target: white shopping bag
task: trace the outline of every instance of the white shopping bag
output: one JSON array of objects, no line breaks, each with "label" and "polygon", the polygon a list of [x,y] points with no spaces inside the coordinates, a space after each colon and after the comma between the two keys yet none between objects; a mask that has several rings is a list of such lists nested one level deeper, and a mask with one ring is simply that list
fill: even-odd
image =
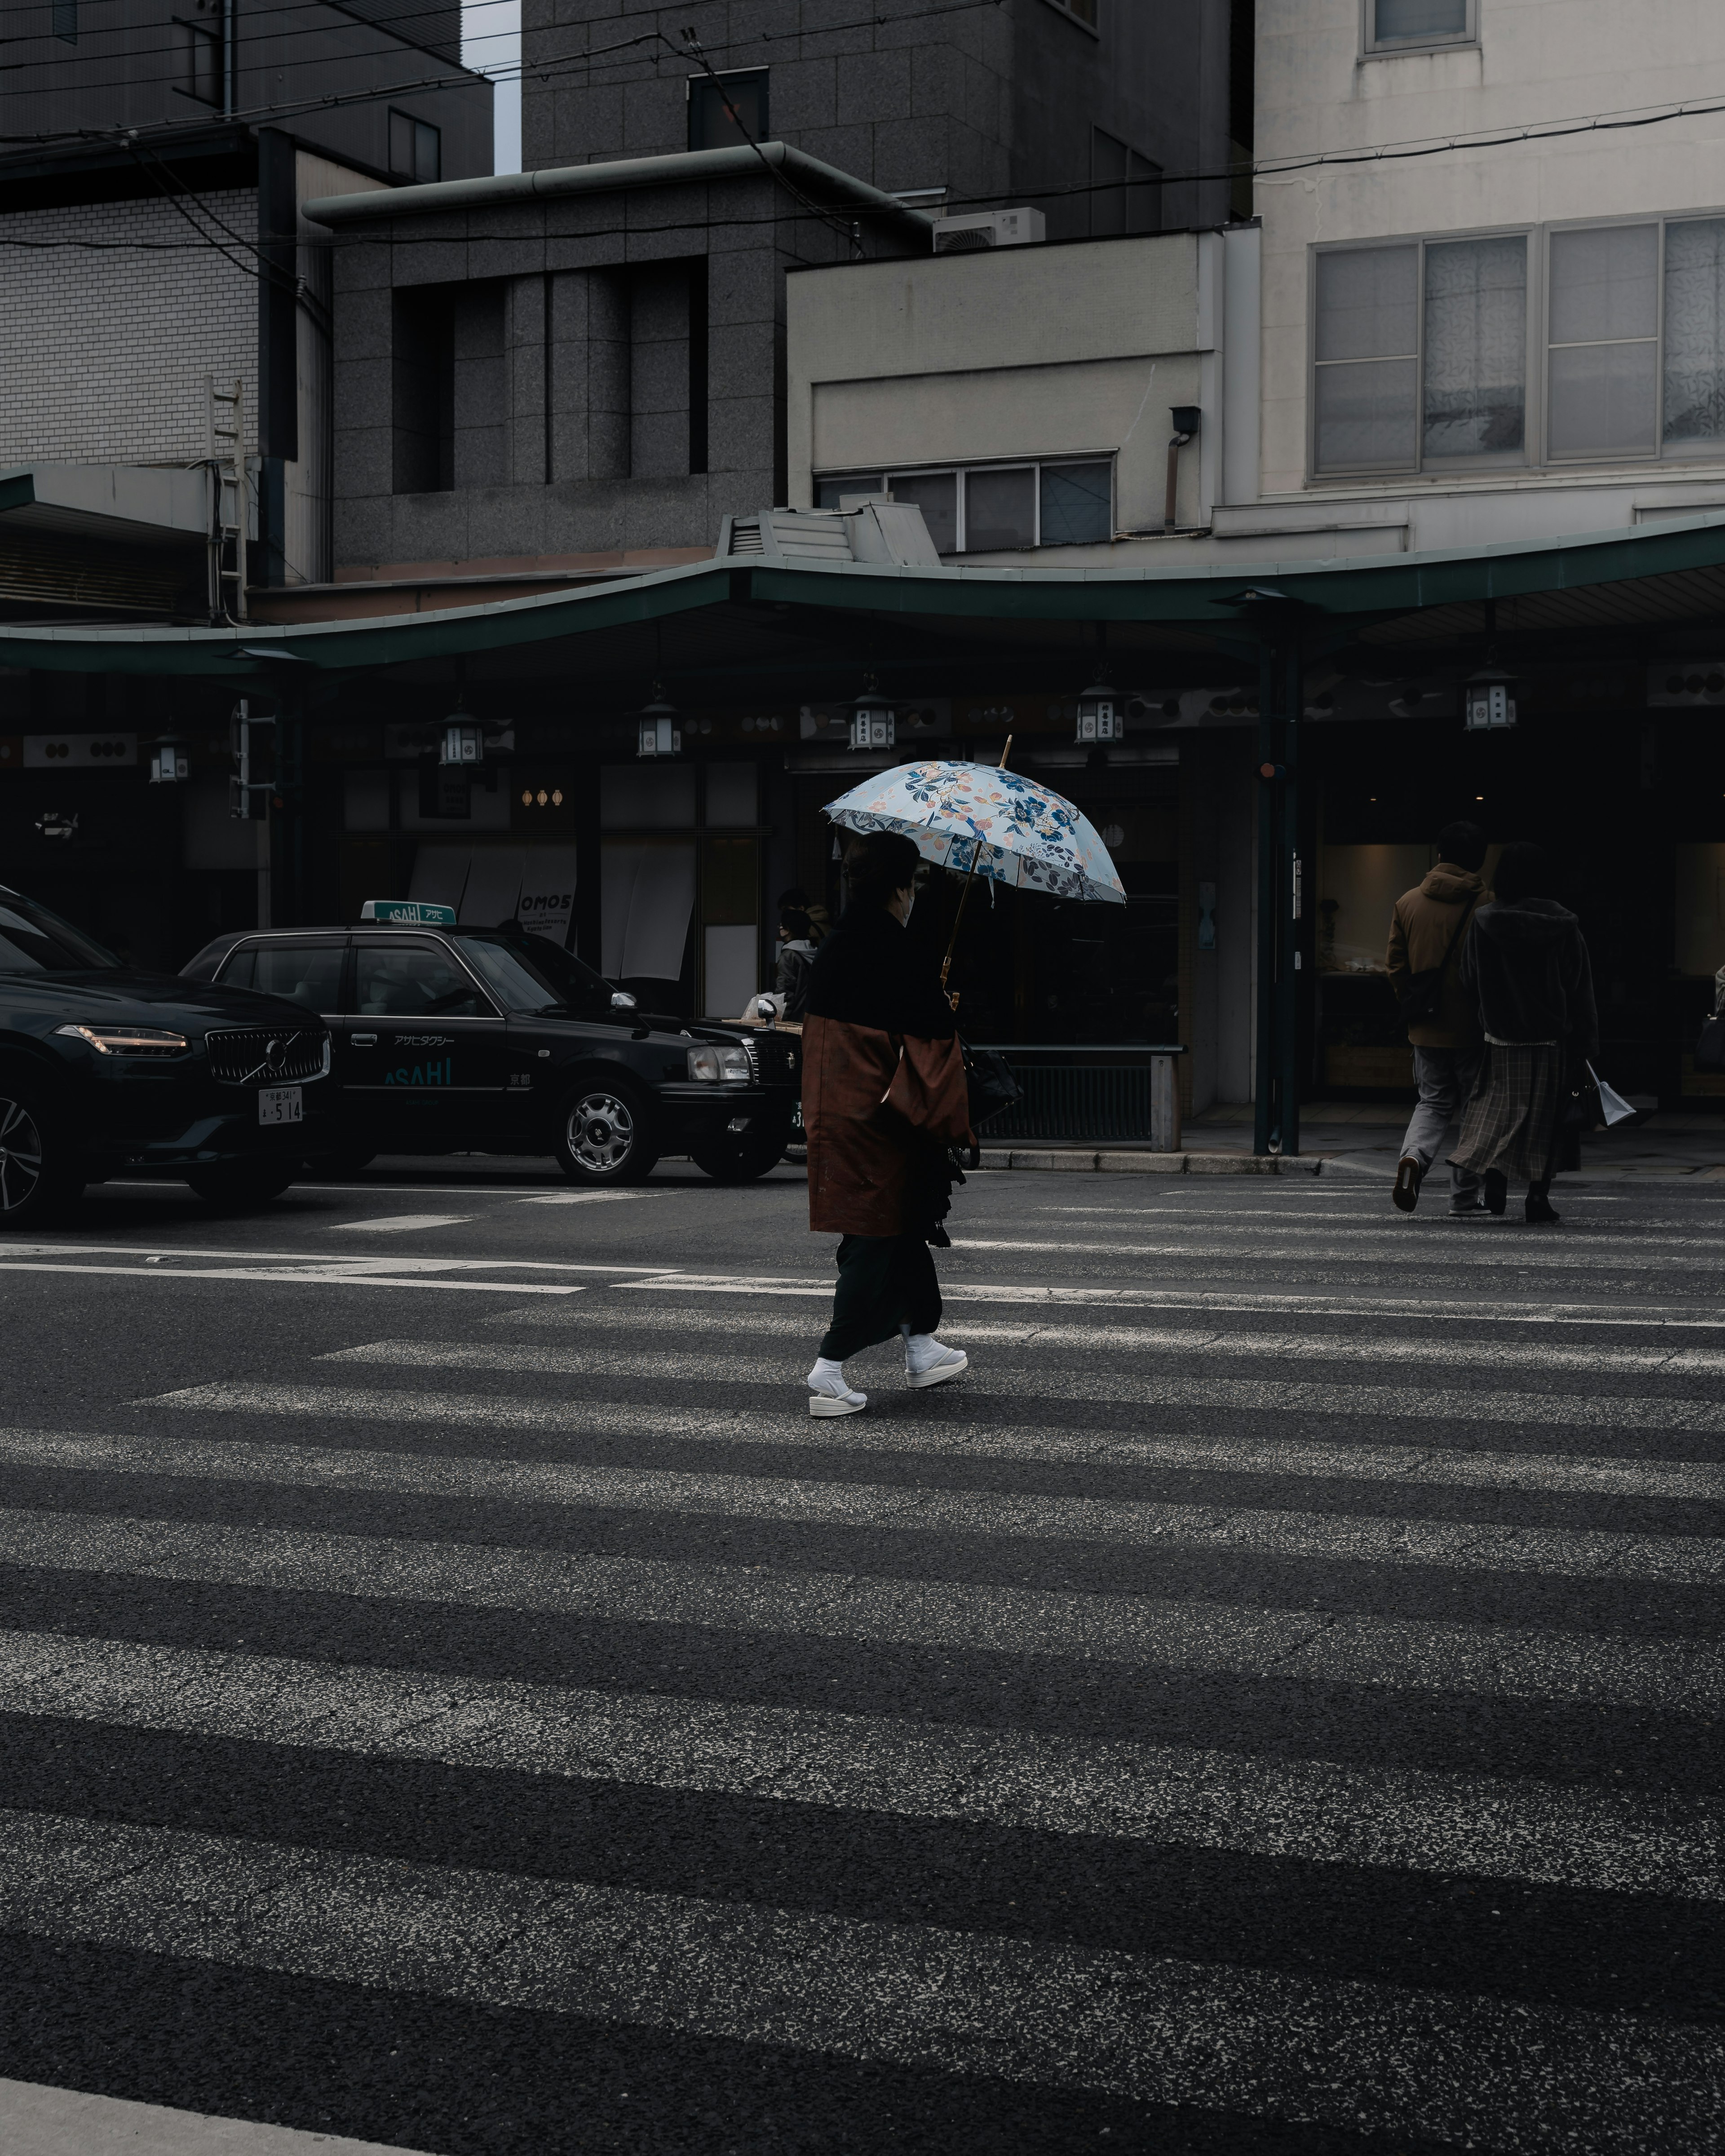
[{"label": "white shopping bag", "polygon": [[1587,1066],[1598,1091],[1602,1116],[1606,1127],[1610,1127],[1634,1116],[1636,1111],[1629,1102],[1614,1091],[1597,1073],[1590,1064]]}]

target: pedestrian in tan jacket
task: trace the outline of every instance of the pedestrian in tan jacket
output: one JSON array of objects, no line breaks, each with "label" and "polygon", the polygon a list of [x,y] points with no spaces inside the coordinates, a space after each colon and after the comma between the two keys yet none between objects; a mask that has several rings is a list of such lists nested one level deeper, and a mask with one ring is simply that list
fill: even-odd
[{"label": "pedestrian in tan jacket", "polygon": [[[1390,985],[1409,1016],[1408,1028],[1420,1099],[1403,1141],[1392,1202],[1404,1213],[1414,1210],[1425,1176],[1476,1085],[1484,1044],[1478,1010],[1460,978],[1461,952],[1472,927],[1472,915],[1486,896],[1481,874],[1487,844],[1478,825],[1458,821],[1445,827],[1437,838],[1440,860],[1418,886],[1402,896],[1394,909],[1387,957]],[[1479,1177],[1471,1172],[1452,1166],[1450,1211],[1466,1215],[1482,1211]]]}]

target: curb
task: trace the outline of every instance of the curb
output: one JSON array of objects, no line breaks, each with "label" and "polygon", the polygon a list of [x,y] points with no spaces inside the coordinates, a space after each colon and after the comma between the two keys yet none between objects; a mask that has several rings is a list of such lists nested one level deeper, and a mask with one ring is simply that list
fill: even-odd
[{"label": "curb", "polygon": [[984,1149],[978,1163],[979,1169],[1168,1175],[1192,1174],[1253,1175],[1321,1174],[1329,1163],[1327,1156],[1259,1156],[1238,1151],[1184,1152],[1167,1153],[1068,1149],[1055,1151],[1014,1151]]}]

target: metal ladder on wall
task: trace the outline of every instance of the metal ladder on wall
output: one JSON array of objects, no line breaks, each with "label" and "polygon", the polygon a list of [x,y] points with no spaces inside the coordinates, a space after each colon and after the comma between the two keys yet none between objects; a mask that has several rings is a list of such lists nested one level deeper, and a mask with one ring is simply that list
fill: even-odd
[{"label": "metal ladder on wall", "polygon": [[208,603],[213,623],[246,620],[249,492],[242,379],[234,377],[230,385],[219,385],[215,377],[206,374],[207,460],[211,475],[212,497],[208,556]]}]

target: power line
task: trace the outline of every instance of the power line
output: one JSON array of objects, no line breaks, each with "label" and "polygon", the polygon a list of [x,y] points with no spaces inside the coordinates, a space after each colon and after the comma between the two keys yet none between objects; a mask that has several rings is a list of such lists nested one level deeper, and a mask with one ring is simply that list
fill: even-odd
[{"label": "power line", "polygon": [[[666,43],[675,54],[679,49],[657,29],[552,61],[498,63],[480,70],[463,69],[458,75],[425,78],[390,87],[251,107],[223,117],[234,121],[259,120],[271,115],[286,116],[444,88],[464,86],[477,80],[548,82],[649,44]],[[790,40],[927,20],[1002,6],[1004,0],[948,0],[948,4],[924,8],[914,13],[875,13],[823,27],[819,32],[800,28],[759,33],[722,48],[729,54]],[[31,145],[106,138],[118,131],[110,127],[66,130],[29,135],[0,136],[0,142]],[[173,82],[177,71],[142,77],[131,76],[87,86],[104,90]],[[183,121],[146,123],[151,132],[182,127]],[[311,33],[303,30],[284,33],[296,36]],[[174,48],[157,47],[151,52],[166,52]]]}]

